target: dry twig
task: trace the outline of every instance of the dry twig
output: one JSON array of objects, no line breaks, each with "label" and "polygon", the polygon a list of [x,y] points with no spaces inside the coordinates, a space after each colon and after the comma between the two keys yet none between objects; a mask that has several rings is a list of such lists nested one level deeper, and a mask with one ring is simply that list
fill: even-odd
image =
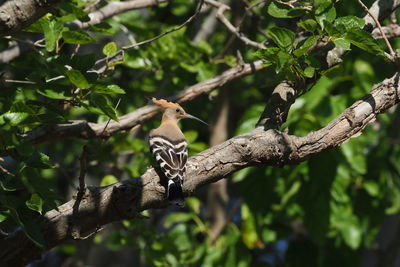
[{"label": "dry twig", "polygon": [[363,2],[361,0],[357,0],[357,1],[361,6],[369,15],[374,21],[379,29],[384,40],[389,50],[390,55],[389,59],[393,61],[394,61],[395,53],[388,39],[385,34],[379,21],[370,11],[367,6],[365,6]]},{"label": "dry twig", "polygon": [[263,43],[259,43],[251,40],[247,37],[241,32],[233,25],[231,23],[224,15],[224,12],[231,9],[229,6],[217,1],[213,0],[205,0],[206,3],[211,5],[217,8],[218,10],[216,15],[220,22],[225,25],[228,30],[247,45],[251,46],[258,49],[266,49],[266,47]]}]

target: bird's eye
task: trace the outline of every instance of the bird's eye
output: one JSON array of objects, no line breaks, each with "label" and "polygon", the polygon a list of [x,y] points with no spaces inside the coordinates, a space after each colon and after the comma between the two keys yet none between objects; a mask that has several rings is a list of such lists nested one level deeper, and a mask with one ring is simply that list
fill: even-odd
[{"label": "bird's eye", "polygon": [[176,109],[176,112],[179,113],[181,111],[178,109]]}]

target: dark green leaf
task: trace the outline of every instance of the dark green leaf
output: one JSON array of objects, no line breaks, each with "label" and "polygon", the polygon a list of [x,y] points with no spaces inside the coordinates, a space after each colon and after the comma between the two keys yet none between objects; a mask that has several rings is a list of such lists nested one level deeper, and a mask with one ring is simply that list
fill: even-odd
[{"label": "dark green leaf", "polygon": [[333,40],[336,46],[337,46],[345,50],[350,50],[350,42],[344,39],[338,38],[337,39],[333,38]]},{"label": "dark green leaf", "polygon": [[268,14],[274,17],[279,18],[292,18],[301,16],[305,14],[305,10],[300,8],[292,8],[286,5],[282,4],[272,1],[270,5],[268,7]]},{"label": "dark green leaf", "polygon": [[371,34],[365,31],[356,29],[347,32],[344,36],[345,40],[346,40],[352,44],[372,54],[382,56],[384,55],[384,51],[382,49],[376,41],[371,35]]},{"label": "dark green leaf", "polygon": [[41,197],[37,194],[35,193],[33,194],[32,194],[30,199],[26,201],[26,206],[30,209],[37,212],[42,213],[43,201]]},{"label": "dark green leaf", "polygon": [[267,33],[278,46],[287,50],[292,46],[294,41],[295,35],[293,32],[285,28],[275,27],[271,27],[267,32]]},{"label": "dark green leaf", "polygon": [[94,95],[93,97],[92,95],[92,100],[93,104],[101,110],[106,115],[112,119],[116,121],[118,121],[118,119],[116,111],[113,106],[111,102],[106,96],[102,95]]},{"label": "dark green leaf", "polygon": [[50,160],[49,156],[43,153],[35,151],[29,158],[28,157],[25,161],[26,165],[31,167],[45,169],[53,168],[54,167],[51,161]]},{"label": "dark green leaf", "polygon": [[356,17],[357,16],[343,16],[345,17],[340,17],[334,20],[334,26],[339,27],[344,27],[345,30],[357,29],[361,29],[363,28],[365,23],[364,19]]},{"label": "dark green leaf", "polygon": [[305,19],[307,20],[302,20],[298,22],[298,25],[304,29],[305,30],[309,32],[313,33],[317,30],[318,26],[317,22],[315,20],[311,19]]},{"label": "dark green leaf", "polygon": [[331,1],[325,0],[318,6],[315,12],[315,16],[316,20],[320,25],[323,29],[324,27],[324,21],[332,22],[335,20],[336,16],[336,10]]},{"label": "dark green leaf", "polygon": [[44,18],[40,20],[40,22],[41,26],[44,33],[46,44],[46,50],[48,51],[52,51],[55,49],[57,41],[61,38],[61,35],[64,27],[62,22],[54,20],[49,21],[51,20]]},{"label": "dark green leaf", "polygon": [[73,68],[74,69],[80,70],[81,72],[85,72],[94,66],[95,62],[95,54],[91,53],[92,54],[80,54],[76,55],[72,58],[71,65]]},{"label": "dark green leaf", "polygon": [[95,42],[96,40],[93,38],[87,33],[81,30],[69,30],[63,32],[62,35],[63,38],[66,43],[75,44],[86,44]]},{"label": "dark green leaf", "polygon": [[44,89],[42,90],[37,90],[38,93],[46,97],[53,99],[65,100],[66,99],[71,99],[71,97],[63,95],[66,93],[64,92],[59,92],[49,89]]},{"label": "dark green leaf", "polygon": [[311,36],[307,38],[298,49],[294,50],[293,53],[295,56],[299,57],[305,54],[311,47],[315,45],[319,38],[318,36]]},{"label": "dark green leaf", "polygon": [[90,88],[91,85],[90,85],[83,74],[78,70],[71,69],[73,70],[67,70],[65,73],[65,74],[71,82],[72,83],[77,87],[82,89],[86,89]]},{"label": "dark green leaf", "polygon": [[94,87],[94,90],[99,93],[104,94],[125,94],[125,91],[117,85],[112,85],[104,86],[98,85]]}]

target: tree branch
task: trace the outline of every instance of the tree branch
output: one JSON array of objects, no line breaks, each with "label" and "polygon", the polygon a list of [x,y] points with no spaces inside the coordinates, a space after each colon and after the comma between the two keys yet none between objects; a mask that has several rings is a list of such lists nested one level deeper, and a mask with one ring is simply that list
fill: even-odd
[{"label": "tree branch", "polygon": [[217,1],[211,0],[205,0],[206,3],[211,5],[217,8],[217,13],[216,15],[220,22],[225,25],[228,30],[232,33],[239,39],[245,43],[246,45],[251,46],[258,49],[265,49],[266,47],[263,43],[259,43],[251,40],[247,37],[241,32],[224,16],[224,12],[230,10],[231,8],[227,5]]},{"label": "tree branch", "polygon": [[[296,164],[308,159],[309,157],[338,146],[353,137],[360,135],[363,129],[371,122],[375,120],[377,115],[385,111],[399,102],[400,87],[398,82],[400,73],[396,73],[393,77],[385,80],[374,87],[371,92],[362,99],[356,102],[325,127],[304,137],[299,137],[273,130],[264,131],[263,127],[259,127],[249,133],[232,138],[221,144],[206,150],[190,158],[187,167],[187,173],[183,188],[186,195],[190,195],[201,186],[214,182],[236,171],[249,166],[281,166],[285,164]],[[138,212],[152,208],[162,208],[168,205],[166,198],[165,189],[154,169],[150,169],[140,177],[120,182],[107,187],[89,187],[87,195],[81,204],[78,212],[73,213],[74,199],[45,214],[40,224],[46,243],[46,251],[72,238],[68,233],[68,222],[77,215],[79,225],[81,232],[91,232],[97,229],[102,225],[122,219],[135,217]],[[20,229],[0,241],[0,257],[4,263],[14,267],[26,264],[39,257],[42,251],[31,242]]]},{"label": "tree branch", "polygon": [[10,35],[18,31],[22,28],[27,26],[34,22],[41,17],[52,10],[52,9],[63,0],[14,0],[12,1],[7,1],[2,5],[0,7],[0,36]]},{"label": "tree branch", "polygon": [[[108,137],[118,131],[127,130],[148,120],[153,117],[159,112],[159,108],[154,105],[147,105],[123,116],[119,118],[119,122],[111,121],[105,129],[105,123],[90,123],[86,121],[76,121],[69,124],[63,124],[47,125],[39,127],[23,135],[24,139],[29,142],[37,143],[69,137],[84,138]],[[219,75],[215,77],[199,83],[192,86],[169,98],[169,100],[175,101],[181,103],[189,101],[203,94],[207,94],[216,89],[233,80],[253,73],[264,69],[261,60],[247,64],[241,65],[231,68]]]},{"label": "tree branch", "polygon": [[295,87],[290,81],[284,80],[279,84],[275,87],[270,98],[269,98],[265,108],[256,126],[263,126],[267,129],[277,129],[286,121],[289,111],[290,107],[295,101],[298,96],[299,92]]},{"label": "tree branch", "polygon": [[[382,27],[382,30],[385,34],[387,38],[392,38],[399,37],[400,35],[400,25],[396,24],[392,24]],[[372,32],[372,34],[373,38],[378,39],[382,39],[383,37],[379,29],[377,28],[375,28]]]},{"label": "tree branch", "polygon": [[148,7],[169,1],[167,0],[129,0],[131,1],[117,2],[111,2],[105,6],[89,14],[90,21],[86,22],[82,22],[78,20],[73,21],[72,23],[80,28],[87,28],[93,25],[98,24],[106,19],[124,12],[135,9],[139,9]]}]

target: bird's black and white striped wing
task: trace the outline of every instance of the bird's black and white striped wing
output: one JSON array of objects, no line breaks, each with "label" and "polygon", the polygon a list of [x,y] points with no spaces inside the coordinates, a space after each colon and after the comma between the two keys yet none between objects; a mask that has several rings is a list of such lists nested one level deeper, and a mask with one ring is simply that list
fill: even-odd
[{"label": "bird's black and white striped wing", "polygon": [[187,144],[185,139],[173,141],[161,136],[150,136],[149,141],[151,153],[152,153],[163,173],[167,178],[176,182],[182,183],[186,169],[186,164],[188,155],[187,148]]}]

